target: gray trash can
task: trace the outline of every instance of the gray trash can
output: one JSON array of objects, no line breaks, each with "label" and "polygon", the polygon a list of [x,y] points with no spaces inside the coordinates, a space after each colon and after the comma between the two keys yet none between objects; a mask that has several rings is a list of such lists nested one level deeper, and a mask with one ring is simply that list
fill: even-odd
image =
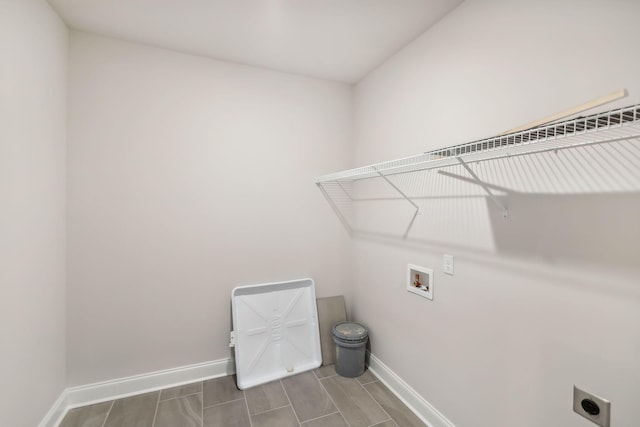
[{"label": "gray trash can", "polygon": [[358,377],[364,373],[366,344],[368,340],[368,331],[364,326],[353,322],[342,322],[335,325],[332,330],[333,340],[335,344],[336,351],[335,358],[335,369],[337,374],[344,377]]}]

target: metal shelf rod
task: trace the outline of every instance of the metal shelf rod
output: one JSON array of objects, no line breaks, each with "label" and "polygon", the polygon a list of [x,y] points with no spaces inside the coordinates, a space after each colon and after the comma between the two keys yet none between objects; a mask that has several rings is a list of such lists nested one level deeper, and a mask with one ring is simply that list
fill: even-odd
[{"label": "metal shelf rod", "polygon": [[321,183],[315,184],[318,186],[334,211],[342,223],[351,236],[353,234],[353,230],[351,226],[348,221],[328,193]]},{"label": "metal shelf rod", "polygon": [[502,210],[503,216],[505,219],[508,218],[508,211],[507,207],[500,202],[491,191],[489,188],[473,171],[460,157],[456,157],[459,162],[467,171],[472,177],[474,183],[482,187],[492,201]]},{"label": "metal shelf rod", "polygon": [[[441,175],[464,181],[482,188],[483,192],[477,193],[477,197],[488,197],[502,212],[503,218],[508,218],[509,212],[506,204],[498,192],[513,194],[516,190],[507,190],[508,183],[497,185],[484,182],[469,165],[501,159],[505,165],[511,164],[510,158],[517,159],[521,156],[592,147],[604,146],[610,143],[625,144],[629,141],[640,150],[640,104],[628,107],[554,123],[526,130],[435,150],[417,155],[325,175],[316,178],[316,183],[352,237],[358,230],[356,223],[359,217],[352,218],[351,205],[360,202],[391,200],[406,200],[414,210],[402,238],[407,238],[422,211],[416,201],[421,199],[423,204],[428,198],[457,197],[466,197],[460,194],[446,195],[435,195],[415,194],[415,189],[405,192],[406,180],[398,180],[391,177],[407,174],[409,179],[423,180],[427,177],[417,174],[435,169]],[[360,180],[381,179],[394,190],[397,196],[383,197],[378,193],[363,195],[358,191],[369,188],[368,183],[356,184]],[[452,169],[461,167],[467,172],[459,175]],[[580,150],[575,154],[582,155],[584,150]],[[513,166],[522,162],[514,161]],[[614,150],[617,144],[612,144]]]},{"label": "metal shelf rod", "polygon": [[[594,141],[586,141],[568,145],[566,144],[545,144],[545,147],[541,147],[525,151],[513,152],[508,151],[489,157],[484,157],[472,159],[465,159],[467,164],[510,158],[553,151],[558,151],[581,147],[605,144],[640,138],[640,129],[637,134],[630,135],[613,138]],[[389,168],[385,171],[384,175],[388,177],[398,175],[442,168],[458,164],[453,160],[456,158],[445,158],[447,159],[422,161],[413,164],[409,171],[409,166],[402,166],[394,168]],[[332,179],[325,179],[325,177],[319,177],[316,182],[323,182],[356,181],[366,179],[379,178],[371,172],[363,172],[349,176]],[[474,153],[467,155],[471,157]],[[401,168],[406,170],[395,170]]]},{"label": "metal shelf rod", "polygon": [[384,175],[380,172],[376,170],[380,177],[381,177],[393,188],[406,200],[416,209],[405,232],[403,238],[407,237],[414,223],[417,216],[420,212],[419,206],[400,189],[394,184]]},{"label": "metal shelf rod", "polygon": [[315,182],[342,181],[353,181],[363,179],[377,178],[380,173],[387,176],[440,168],[458,164],[455,157],[463,157],[466,164],[537,153],[548,151],[621,141],[627,139],[640,138],[640,105],[633,106],[554,124],[543,127],[436,150],[418,155],[326,175],[317,178]]}]

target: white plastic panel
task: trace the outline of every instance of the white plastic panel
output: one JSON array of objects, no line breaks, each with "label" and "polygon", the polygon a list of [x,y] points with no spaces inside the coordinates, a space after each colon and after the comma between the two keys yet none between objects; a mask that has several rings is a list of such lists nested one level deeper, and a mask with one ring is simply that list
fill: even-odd
[{"label": "white plastic panel", "polygon": [[237,287],[232,292],[233,332],[235,339],[235,356],[237,384],[241,390],[319,367],[322,363],[314,282],[311,278],[290,281]]}]

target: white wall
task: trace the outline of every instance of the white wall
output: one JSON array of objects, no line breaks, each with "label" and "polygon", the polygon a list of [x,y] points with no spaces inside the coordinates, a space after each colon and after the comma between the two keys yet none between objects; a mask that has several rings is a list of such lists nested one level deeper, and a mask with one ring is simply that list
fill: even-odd
[{"label": "white wall", "polygon": [[[506,197],[512,217],[505,221],[487,200],[433,200],[407,240],[366,236],[355,240],[356,287],[351,293],[355,317],[370,327],[372,351],[458,427],[511,426],[586,426],[590,423],[572,412],[572,387],[574,383],[613,401],[613,426],[637,426],[640,413],[636,400],[640,381],[640,256],[638,252],[640,201],[639,193],[591,194],[587,190],[582,196],[537,194]],[[616,105],[640,103],[640,62],[637,53],[639,1],[553,1],[469,0],[359,83],[355,93],[356,165],[365,165],[486,137],[626,87],[631,96]],[[407,262],[436,269],[434,302],[422,299],[403,290]],[[442,275],[442,254],[455,254],[455,277]],[[567,158],[575,163],[569,175],[593,173],[579,170],[580,159]],[[530,168],[532,179],[548,179]],[[639,171],[637,157],[631,173]],[[511,164],[515,176],[520,166]]]},{"label": "white wall", "polygon": [[0,271],[0,334],[2,341],[0,353],[0,376],[3,386],[0,392],[0,426],[33,427],[39,422],[65,387],[65,140],[67,37],[67,28],[44,0],[2,0],[0,4]]},{"label": "white wall", "polygon": [[351,165],[352,92],[350,86],[211,60],[72,31],[70,43],[68,192],[69,204],[68,378],[70,386],[229,357],[230,295],[233,286],[306,277],[315,278],[318,297],[339,294],[350,283],[349,240],[313,181],[316,176]]}]

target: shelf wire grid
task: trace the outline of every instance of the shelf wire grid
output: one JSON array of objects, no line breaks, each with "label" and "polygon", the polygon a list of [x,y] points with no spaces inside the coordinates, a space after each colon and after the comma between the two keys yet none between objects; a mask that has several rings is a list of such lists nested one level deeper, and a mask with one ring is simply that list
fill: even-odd
[{"label": "shelf wire grid", "polygon": [[[640,182],[640,104],[620,109],[543,126],[529,130],[435,150],[419,155],[358,168],[319,177],[315,181],[349,232],[378,231],[388,228],[391,233],[405,237],[429,225],[432,231],[442,224],[432,224],[436,206],[453,206],[475,206],[476,201],[485,199],[487,194],[479,184],[485,184],[494,196],[501,197],[511,194],[577,194],[639,191]],[[475,180],[464,170],[463,163],[472,168],[482,181]],[[458,215],[447,208],[450,215]],[[425,215],[415,216],[418,211]]]},{"label": "shelf wire grid", "polygon": [[466,163],[472,163],[509,157],[590,145],[607,143],[640,137],[640,104],[632,106],[538,127],[523,131],[430,151],[422,154],[321,176],[315,180],[319,184],[334,181],[351,181],[405,173],[446,167],[460,163],[458,157]]}]

